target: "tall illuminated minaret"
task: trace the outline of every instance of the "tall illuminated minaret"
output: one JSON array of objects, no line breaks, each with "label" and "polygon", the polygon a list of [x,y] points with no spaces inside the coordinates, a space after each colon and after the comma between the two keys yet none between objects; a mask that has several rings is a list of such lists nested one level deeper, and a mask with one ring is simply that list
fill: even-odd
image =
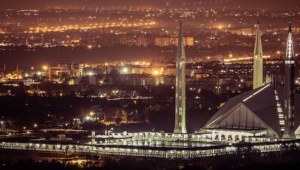
[{"label": "tall illuminated minaret", "polygon": [[261,38],[261,33],[259,25],[259,20],[256,27],[256,36],[254,52],[253,67],[253,89],[259,88],[259,87],[263,86],[263,54]]},{"label": "tall illuminated minaret", "polygon": [[186,76],[185,72],[186,66],[186,59],[184,45],[183,34],[182,27],[182,23],[180,22],[179,32],[178,43],[178,47],[176,57],[176,87],[175,108],[175,124],[174,133],[187,133],[186,126]]},{"label": "tall illuminated minaret", "polygon": [[289,25],[289,30],[287,42],[286,53],[284,69],[285,74],[284,95],[284,108],[285,126],[284,131],[283,138],[291,139],[295,138],[294,117],[295,117],[294,112],[294,94],[295,90],[294,86],[295,76],[295,68],[294,51],[292,35],[292,33],[291,22]]}]

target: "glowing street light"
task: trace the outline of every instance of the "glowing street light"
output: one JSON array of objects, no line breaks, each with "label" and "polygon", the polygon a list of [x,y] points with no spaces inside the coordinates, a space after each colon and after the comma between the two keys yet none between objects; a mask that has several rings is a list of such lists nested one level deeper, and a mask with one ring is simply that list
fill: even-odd
[{"label": "glowing street light", "polygon": [[160,76],[162,74],[163,70],[164,69],[153,69],[152,71],[152,75],[155,76]]},{"label": "glowing street light", "polygon": [[218,27],[216,28],[220,29],[224,29],[224,25],[220,24],[216,26]]},{"label": "glowing street light", "polygon": [[87,73],[88,76],[92,76],[95,75],[94,72],[91,71]]},{"label": "glowing street light", "polygon": [[96,113],[92,111],[88,114],[93,117],[95,114]]},{"label": "glowing street light", "polygon": [[86,116],[85,118],[87,121],[91,120],[91,117],[90,116]]},{"label": "glowing street light", "polygon": [[112,92],[115,96],[118,92],[119,94],[119,90],[112,90]]},{"label": "glowing street light", "polygon": [[93,45],[89,45],[86,47],[90,50],[93,49]]},{"label": "glowing street light", "polygon": [[124,74],[128,74],[129,72],[129,71],[128,67],[123,67],[122,70],[123,75]]},{"label": "glowing street light", "polygon": [[47,65],[43,65],[42,68],[45,72],[46,71],[48,70],[48,66]]},{"label": "glowing street light", "polygon": [[158,70],[154,70],[153,73],[154,76],[158,76],[159,75],[159,71]]}]

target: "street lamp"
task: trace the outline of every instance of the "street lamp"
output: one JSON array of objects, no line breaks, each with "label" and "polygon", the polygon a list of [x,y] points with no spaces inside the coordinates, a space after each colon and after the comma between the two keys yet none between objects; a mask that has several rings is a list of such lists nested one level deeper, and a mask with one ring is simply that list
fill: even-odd
[{"label": "street lamp", "polygon": [[42,68],[45,72],[46,71],[48,70],[48,66],[47,65],[43,65]]},{"label": "street lamp", "polygon": [[88,122],[91,118],[90,116],[86,116],[85,118]]},{"label": "street lamp", "polygon": [[0,127],[1,129],[4,128],[4,121],[2,121],[0,122],[1,126]]},{"label": "street lamp", "polygon": [[92,111],[89,113],[90,116],[94,116],[95,114],[96,113]]},{"label": "street lamp", "polygon": [[124,74],[128,74],[129,72],[129,71],[128,67],[123,67],[122,70],[123,75]]}]

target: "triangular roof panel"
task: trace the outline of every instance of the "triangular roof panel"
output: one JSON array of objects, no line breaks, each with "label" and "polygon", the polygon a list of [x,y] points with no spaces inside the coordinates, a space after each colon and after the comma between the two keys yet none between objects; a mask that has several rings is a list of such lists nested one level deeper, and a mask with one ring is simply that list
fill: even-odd
[{"label": "triangular roof panel", "polygon": [[[226,128],[227,130],[230,126],[224,127],[224,121],[231,121],[231,128],[235,129],[239,127],[243,129],[251,130],[252,125],[253,130],[261,128],[261,129],[266,128],[271,132],[272,132],[280,137],[280,130],[279,121],[276,102],[274,89],[272,85],[268,84],[260,88],[249,91],[237,96],[230,99],[228,101],[206,124],[203,128]],[[235,116],[235,119],[232,117]]]}]

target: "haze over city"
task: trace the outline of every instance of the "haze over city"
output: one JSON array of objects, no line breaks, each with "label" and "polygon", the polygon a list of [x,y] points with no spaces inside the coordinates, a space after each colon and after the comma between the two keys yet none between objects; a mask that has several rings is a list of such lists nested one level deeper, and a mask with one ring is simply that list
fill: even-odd
[{"label": "haze over city", "polygon": [[104,7],[113,7],[117,8],[128,7],[138,8],[136,7],[145,8],[178,8],[182,7],[193,8],[221,8],[226,7],[230,9],[236,9],[236,7],[240,7],[244,9],[256,10],[259,9],[293,9],[295,10],[299,8],[299,2],[296,0],[284,0],[286,1],[278,0],[250,0],[252,1],[244,0],[190,0],[186,1],[178,0],[126,0],[80,0],[46,0],[42,1],[38,0],[25,0],[21,1],[15,0],[1,0],[1,9],[34,9],[57,8],[76,8],[83,9],[85,8],[90,9],[94,9]]}]

